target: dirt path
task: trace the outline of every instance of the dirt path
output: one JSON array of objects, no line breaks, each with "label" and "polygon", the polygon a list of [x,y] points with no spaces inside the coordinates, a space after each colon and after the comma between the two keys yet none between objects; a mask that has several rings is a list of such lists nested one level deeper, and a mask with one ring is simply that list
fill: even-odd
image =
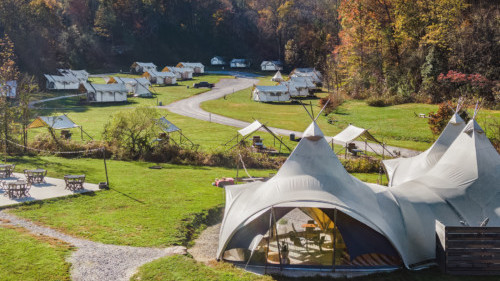
[{"label": "dirt path", "polygon": [[162,257],[167,256],[186,253],[186,248],[181,246],[165,248],[158,248],[136,247],[111,245],[99,243],[73,237],[47,227],[37,225],[29,221],[7,213],[0,210],[0,225],[11,225],[23,228],[36,235],[43,235],[63,241],[72,245],[78,249],[66,260],[71,263],[71,279],[75,281],[128,281],[141,265]]}]

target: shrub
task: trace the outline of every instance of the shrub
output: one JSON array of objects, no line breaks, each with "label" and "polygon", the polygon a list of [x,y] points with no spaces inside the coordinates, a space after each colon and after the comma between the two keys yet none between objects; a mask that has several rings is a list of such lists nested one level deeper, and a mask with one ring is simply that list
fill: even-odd
[{"label": "shrub", "polygon": [[347,172],[352,173],[377,173],[381,170],[381,166],[380,161],[370,158],[358,158],[354,159],[341,159],[341,161]]},{"label": "shrub", "polygon": [[[451,106],[450,102],[445,102],[440,104],[437,113],[431,112],[430,111],[429,116],[428,123],[431,130],[434,135],[439,135],[446,126],[449,120],[454,113],[454,111]],[[466,112],[460,109],[459,114],[464,121],[468,122],[469,118]]]},{"label": "shrub", "polygon": [[324,112],[325,116],[329,114],[338,108],[344,101],[344,97],[340,94],[334,94],[330,93],[328,96],[324,97],[319,100],[319,105],[322,109],[328,101],[328,103],[326,107],[325,106]]}]

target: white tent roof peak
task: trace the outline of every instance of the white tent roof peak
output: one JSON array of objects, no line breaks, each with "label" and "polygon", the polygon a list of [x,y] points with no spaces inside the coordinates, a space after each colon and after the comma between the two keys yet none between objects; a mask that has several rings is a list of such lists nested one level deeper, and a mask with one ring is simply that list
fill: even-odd
[{"label": "white tent roof peak", "polygon": [[473,119],[469,121],[469,122],[466,126],[464,130],[464,132],[465,132],[470,135],[473,131],[478,132],[476,133],[484,134],[484,130],[481,127],[476,121],[477,120]]},{"label": "white tent roof peak", "polygon": [[238,133],[243,136],[246,136],[253,133],[254,132],[258,130],[264,125],[257,120],[255,120],[255,121],[246,127],[242,129],[238,130]]},{"label": "white tent roof peak", "polygon": [[464,123],[466,122],[460,117],[458,113],[454,113],[450,120],[449,119],[449,123],[453,124]]},{"label": "white tent roof peak", "polygon": [[324,137],[324,135],[323,133],[315,121],[314,120],[304,132],[303,135],[304,138],[308,138],[310,140],[316,141]]}]

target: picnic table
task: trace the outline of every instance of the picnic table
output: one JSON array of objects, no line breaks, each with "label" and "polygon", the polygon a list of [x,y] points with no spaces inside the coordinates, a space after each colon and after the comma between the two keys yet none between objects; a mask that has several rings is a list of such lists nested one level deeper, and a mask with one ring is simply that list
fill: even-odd
[{"label": "picnic table", "polygon": [[83,189],[83,185],[85,181],[85,175],[65,175],[64,178],[66,185],[66,187],[65,188],[72,191],[79,190]]},{"label": "picnic table", "polygon": [[41,183],[45,182],[44,177],[46,176],[47,172],[45,169],[34,169],[32,170],[24,170],[24,173],[29,184],[37,183]]},{"label": "picnic table", "polygon": [[0,178],[8,178],[12,175],[13,171],[14,173],[15,165],[11,164],[0,164]]},{"label": "picnic table", "polygon": [[5,190],[5,194],[3,194],[7,196],[10,198],[19,198],[26,197],[30,196],[29,192],[30,186],[26,181],[22,180],[17,180],[19,181],[14,181],[6,182],[2,185],[4,185],[3,189]]}]

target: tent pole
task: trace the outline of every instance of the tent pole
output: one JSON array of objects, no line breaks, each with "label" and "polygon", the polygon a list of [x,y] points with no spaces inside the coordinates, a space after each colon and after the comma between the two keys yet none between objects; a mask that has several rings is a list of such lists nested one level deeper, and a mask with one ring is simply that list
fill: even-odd
[{"label": "tent pole", "polygon": [[81,133],[81,139],[83,142],[83,130],[81,126],[80,127],[81,131],[80,129]]},{"label": "tent pole", "polygon": [[385,144],[382,144],[383,149],[382,154],[382,159],[386,159],[384,158],[385,154]]},{"label": "tent pole", "polygon": [[278,248],[278,256],[280,264],[280,271],[284,270],[283,269],[282,266],[281,251],[279,239],[279,234],[277,228],[276,218],[274,212],[274,207],[271,207],[272,217],[273,219],[274,229],[276,233],[276,240]]},{"label": "tent pole", "polygon": [[272,233],[272,212],[270,212],[269,223],[269,228],[268,226],[269,232],[269,233],[267,241],[266,261],[265,265],[265,269],[264,274],[268,273],[267,272],[267,267],[269,255],[270,241]]},{"label": "tent pole", "polygon": [[337,217],[337,209],[334,209],[334,220],[333,237],[333,243],[332,247],[333,251],[333,258],[332,256],[333,262],[332,264],[333,268],[333,272],[335,272],[336,268],[335,269],[335,264],[336,246],[336,241]]},{"label": "tent pole", "polygon": [[347,161],[347,142],[345,145],[345,158]]}]

